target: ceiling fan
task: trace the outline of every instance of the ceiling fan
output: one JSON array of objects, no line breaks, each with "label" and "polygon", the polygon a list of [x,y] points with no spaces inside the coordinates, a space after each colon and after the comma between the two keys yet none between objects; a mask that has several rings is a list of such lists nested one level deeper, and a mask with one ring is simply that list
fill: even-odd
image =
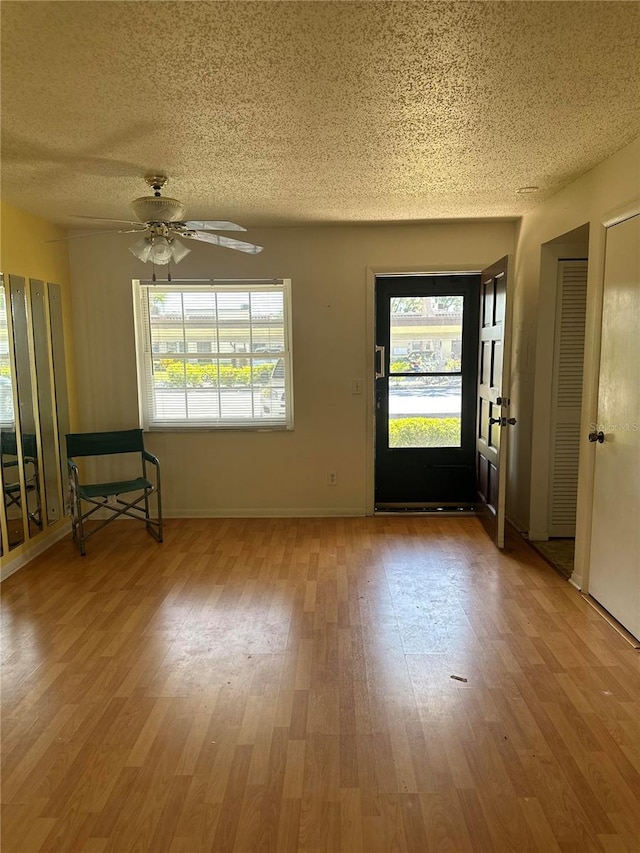
[{"label": "ceiling fan", "polygon": [[123,224],[133,227],[106,232],[97,232],[75,236],[91,236],[108,233],[138,233],[143,235],[129,250],[142,261],[160,265],[179,262],[191,251],[176,238],[179,237],[200,241],[251,254],[258,254],[264,247],[211,232],[216,231],[247,231],[244,227],[229,221],[195,220],[184,220],[185,208],[180,201],[162,195],[162,190],[168,179],[165,175],[145,175],[145,181],[154,192],[153,196],[143,196],[132,201],[130,206],[137,220],[106,219],[101,217],[79,216],[74,217]]}]

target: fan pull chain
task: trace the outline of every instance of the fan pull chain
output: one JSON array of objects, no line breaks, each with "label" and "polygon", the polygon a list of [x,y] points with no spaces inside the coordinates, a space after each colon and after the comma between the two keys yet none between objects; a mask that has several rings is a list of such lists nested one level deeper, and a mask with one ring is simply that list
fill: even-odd
[{"label": "fan pull chain", "polygon": [[[155,263],[152,262],[152,266],[153,270],[152,275],[152,281],[155,283],[157,280],[155,269]],[[167,269],[167,281],[171,283],[172,279],[170,271],[170,267],[168,264]]]}]

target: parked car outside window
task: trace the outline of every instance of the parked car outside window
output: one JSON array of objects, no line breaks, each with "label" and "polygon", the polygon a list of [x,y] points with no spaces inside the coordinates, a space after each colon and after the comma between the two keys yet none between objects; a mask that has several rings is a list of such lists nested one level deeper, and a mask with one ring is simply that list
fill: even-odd
[{"label": "parked car outside window", "polygon": [[272,417],[276,416],[279,417],[284,416],[286,408],[285,391],[285,366],[284,359],[279,358],[273,368],[269,381],[269,386],[263,390],[263,410],[266,415]]}]

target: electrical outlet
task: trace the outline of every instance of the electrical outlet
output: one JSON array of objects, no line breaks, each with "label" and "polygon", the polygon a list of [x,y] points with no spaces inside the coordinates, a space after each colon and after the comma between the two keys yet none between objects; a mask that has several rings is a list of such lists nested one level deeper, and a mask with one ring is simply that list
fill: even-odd
[{"label": "electrical outlet", "polygon": [[353,395],[358,395],[362,394],[362,388],[363,384],[361,379],[353,379],[351,385]]},{"label": "electrical outlet", "polygon": [[327,484],[331,486],[336,485],[337,485],[337,473],[334,471],[332,471],[327,473]]}]

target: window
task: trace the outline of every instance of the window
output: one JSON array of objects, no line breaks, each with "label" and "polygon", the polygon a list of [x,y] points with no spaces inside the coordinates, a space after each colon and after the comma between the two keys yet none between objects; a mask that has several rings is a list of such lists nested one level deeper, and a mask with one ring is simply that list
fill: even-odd
[{"label": "window", "polygon": [[293,428],[293,416],[290,317],[290,280],[279,280],[271,282],[230,281],[154,283],[134,281],[134,295],[140,412],[143,429],[228,428],[238,429]]}]

